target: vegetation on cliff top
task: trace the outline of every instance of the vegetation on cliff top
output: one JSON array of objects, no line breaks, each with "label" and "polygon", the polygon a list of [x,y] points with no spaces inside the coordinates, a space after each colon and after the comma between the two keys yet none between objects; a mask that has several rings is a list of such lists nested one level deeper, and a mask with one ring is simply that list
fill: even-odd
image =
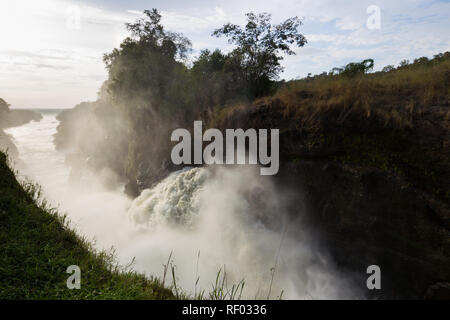
[{"label": "vegetation on cliff top", "polygon": [[[303,46],[307,40],[297,31],[302,22],[297,18],[291,18],[278,25],[270,25],[270,14],[247,14],[247,25],[243,28],[229,24],[215,31],[215,36],[224,35],[230,37],[236,48],[226,54],[217,49],[213,52],[204,49],[190,64],[185,59],[190,50],[190,41],[182,35],[166,30],[160,22],[161,16],[156,9],[144,11],[144,17],[126,26],[131,35],[122,41],[120,46],[104,56],[108,77],[99,92],[99,98],[96,102],[79,104],[76,108],[84,112],[69,112],[60,115],[61,122],[55,142],[59,148],[72,146],[76,150],[74,159],[88,159],[96,167],[111,167],[121,176],[130,181],[130,192],[135,195],[142,186],[137,187],[137,181],[147,181],[161,177],[157,173],[162,166],[165,170],[171,165],[165,161],[170,148],[169,137],[172,130],[215,111],[217,107],[238,101],[247,101],[274,91],[278,74],[281,70],[281,53],[293,54],[291,46]],[[88,122],[91,129],[83,130]]]},{"label": "vegetation on cliff top", "polygon": [[226,36],[236,47],[229,53],[205,50],[189,64],[184,60],[190,49],[190,41],[181,35],[168,31],[161,25],[159,11],[145,11],[145,17],[127,26],[131,34],[123,43],[104,58],[110,76],[102,86],[98,101],[90,103],[82,103],[73,110],[60,115],[61,122],[55,141],[58,147],[74,147],[73,163],[85,162],[98,169],[105,166],[111,168],[127,182],[128,193],[135,195],[174,169],[170,161],[170,133],[177,127],[191,127],[192,121],[202,119],[210,126],[219,128],[248,127],[280,128],[281,156],[286,159],[308,157],[319,154],[330,160],[365,166],[371,166],[413,178],[414,183],[445,198],[449,193],[447,185],[442,179],[447,171],[446,154],[442,147],[442,135],[449,131],[442,120],[432,136],[425,130],[425,122],[448,119],[450,61],[448,53],[436,55],[433,60],[423,57],[412,62],[402,61],[398,67],[386,66],[381,72],[371,72],[375,62],[371,59],[351,63],[322,74],[288,82],[276,81],[283,52],[289,54],[293,52],[289,45],[303,46],[307,41],[298,31],[302,21],[293,17],[277,26],[271,26],[269,14],[247,14],[247,24],[243,27],[227,24],[213,32],[214,36]]},{"label": "vegetation on cliff top", "polygon": [[[280,128],[280,151],[285,160],[294,159],[313,159],[344,162],[353,166],[377,168],[406,178],[408,183],[448,201],[450,197],[450,186],[447,177],[450,170],[448,145],[450,112],[450,52],[436,55],[433,59],[420,58],[411,63],[402,61],[397,69],[391,66],[380,72],[366,73],[363,68],[355,67],[334,69],[327,73],[286,83],[272,96],[259,99],[250,104],[243,104],[222,109],[210,118],[211,126],[223,128],[233,126],[253,127],[257,128],[276,127]],[[344,72],[352,68],[357,72]]]},{"label": "vegetation on cliff top", "polygon": [[425,57],[417,59],[411,64],[403,61],[397,69],[391,66],[385,71],[370,73],[349,71],[348,65],[337,74],[333,73],[334,69],[328,74],[323,74],[289,82],[275,94],[275,99],[280,99],[288,110],[294,111],[297,115],[296,119],[302,119],[302,124],[314,125],[314,121],[322,115],[335,109],[339,110],[341,123],[352,113],[363,113],[368,119],[372,116],[377,116],[385,121],[385,125],[391,125],[395,127],[411,127],[413,112],[422,112],[431,106],[448,105],[450,98],[450,52],[436,55],[431,61]]}]

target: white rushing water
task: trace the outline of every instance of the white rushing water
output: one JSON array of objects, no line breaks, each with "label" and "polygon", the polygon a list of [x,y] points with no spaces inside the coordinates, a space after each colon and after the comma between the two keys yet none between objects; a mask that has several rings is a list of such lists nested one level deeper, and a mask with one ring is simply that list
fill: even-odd
[{"label": "white rushing water", "polygon": [[[95,246],[100,249],[114,248],[120,263],[127,266],[135,257],[133,269],[162,278],[163,268],[171,252],[179,286],[189,293],[204,289],[208,293],[219,269],[226,269],[228,286],[245,280],[244,298],[268,298],[277,298],[283,289],[283,297],[292,299],[353,298],[355,294],[344,277],[335,271],[327,258],[312,245],[313,241],[304,230],[289,229],[290,222],[283,217],[282,204],[285,199],[277,193],[269,178],[259,176],[258,168],[222,169],[214,170],[203,168],[186,169],[172,174],[153,188],[144,190],[138,198],[131,200],[122,193],[123,186],[106,190],[93,176],[77,184],[69,183],[70,169],[64,162],[64,154],[55,150],[52,139],[58,124],[55,114],[45,114],[42,120],[6,130],[13,138],[22,161],[15,166],[21,173],[42,185],[46,198],[59,208],[59,212],[67,214],[73,226],[81,234],[95,241]],[[264,211],[253,209],[248,199],[258,199]],[[278,228],[267,228],[267,221],[277,222]],[[165,284],[171,284],[172,279],[169,271]]]}]

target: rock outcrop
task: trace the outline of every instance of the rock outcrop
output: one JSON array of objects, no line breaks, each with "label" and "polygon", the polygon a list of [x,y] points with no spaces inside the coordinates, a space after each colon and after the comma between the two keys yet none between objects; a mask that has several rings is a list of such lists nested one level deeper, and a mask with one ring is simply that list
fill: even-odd
[{"label": "rock outcrop", "polygon": [[[250,107],[235,109],[213,123],[221,128],[280,128],[280,171],[276,178],[279,185],[294,191],[293,201],[297,203],[290,213],[296,215],[296,207],[301,208],[306,205],[309,216],[309,225],[317,231],[341,269],[356,273],[360,279],[361,290],[366,290],[368,297],[385,298],[431,298],[448,297],[450,278],[450,213],[449,198],[450,154],[449,105],[439,106],[414,111],[411,116],[412,125],[403,127],[391,125],[376,117],[358,113],[349,113],[344,119],[332,111],[316,118],[313,126],[302,125],[301,121],[294,120],[291,114],[282,112],[283,107],[278,99],[258,101]],[[382,290],[369,291],[366,287],[367,267],[374,264],[380,266],[382,273]]]}]

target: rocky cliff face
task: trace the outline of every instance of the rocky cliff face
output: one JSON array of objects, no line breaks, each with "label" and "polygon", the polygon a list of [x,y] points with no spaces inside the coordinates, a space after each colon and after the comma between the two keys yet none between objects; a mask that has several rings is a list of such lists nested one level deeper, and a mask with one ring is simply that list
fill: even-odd
[{"label": "rocky cliff face", "polygon": [[[280,171],[275,179],[280,188],[287,188],[293,195],[289,211],[294,217],[306,207],[310,225],[320,237],[342,270],[347,270],[359,278],[357,282],[370,298],[448,298],[450,293],[450,211],[449,207],[450,185],[450,155],[449,104],[416,109],[406,114],[399,114],[408,121],[387,122],[380,114],[343,109],[334,109],[311,116],[310,111],[302,116],[288,108],[279,99],[264,99],[249,105],[214,114],[207,122],[208,126],[222,129],[231,128],[280,128]],[[151,148],[140,148],[146,152],[138,153],[131,163],[136,164],[129,171],[127,193],[134,195],[158,182],[172,171],[179,169],[170,162],[170,140],[168,134],[152,140],[148,132],[159,127],[152,126],[143,135]],[[366,287],[367,267],[373,264],[380,266],[382,274],[382,290],[368,291]],[[307,92],[299,92],[298,103],[311,96]]]},{"label": "rocky cliff face", "polygon": [[422,59],[388,72],[378,72],[354,77],[321,75],[287,83],[279,88],[273,96],[238,106],[214,108],[213,103],[202,109],[186,109],[184,113],[176,114],[179,106],[167,96],[154,102],[152,107],[146,99],[141,101],[141,92],[150,93],[150,88],[140,87],[125,93],[134,101],[123,100],[123,105],[104,101],[79,105],[72,111],[60,115],[61,122],[55,141],[58,147],[69,146],[74,149],[74,163],[86,164],[97,171],[105,167],[111,168],[126,184],[126,193],[135,197],[144,189],[150,187],[178,168],[170,160],[170,133],[176,127],[191,128],[193,119],[203,121],[205,130],[209,127],[223,129],[232,128],[280,128],[280,171],[275,178],[280,188],[286,188],[295,194],[289,210],[294,217],[306,205],[311,227],[317,230],[341,267],[357,273],[364,291],[367,265],[378,264],[382,271],[382,291],[368,292],[375,297],[392,298],[435,298],[449,296],[450,271],[450,208],[450,104],[448,86],[450,78],[449,54],[445,53],[430,61]]},{"label": "rocky cliff face", "polygon": [[[378,292],[368,292],[370,296],[385,298],[422,298],[434,293],[428,293],[436,283],[448,283],[450,276],[449,266],[450,260],[450,231],[448,227],[448,205],[435,200],[428,194],[411,186],[403,179],[375,168],[357,168],[344,164],[321,160],[290,163],[286,166],[279,178],[284,186],[290,185],[306,203],[311,217],[311,225],[318,229],[337,263],[342,267],[355,272],[364,280],[367,266],[374,264],[380,266],[382,273],[382,290]],[[360,280],[362,290],[366,281]]]},{"label": "rocky cliff face", "polygon": [[[366,290],[369,297],[392,298],[450,298],[450,219],[449,198],[450,140],[449,105],[439,106],[414,111],[411,115],[411,125],[403,127],[386,124],[382,119],[357,112],[348,114],[344,117],[332,111],[316,118],[313,126],[302,125],[302,121],[295,121],[292,114],[284,112],[280,100],[259,101],[248,108],[236,109],[213,121],[214,125],[224,128],[280,128],[280,171],[276,178],[279,185],[293,190],[298,208],[307,206],[310,218],[309,224],[318,231],[340,267],[356,273],[360,278],[361,289]],[[365,288],[366,268],[373,264],[380,266],[382,274],[382,290],[369,291]],[[296,215],[295,204],[290,214]]]}]

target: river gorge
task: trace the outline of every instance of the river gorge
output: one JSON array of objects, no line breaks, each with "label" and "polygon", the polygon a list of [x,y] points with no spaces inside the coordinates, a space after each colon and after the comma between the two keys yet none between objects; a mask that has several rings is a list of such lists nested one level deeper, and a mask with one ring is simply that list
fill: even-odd
[{"label": "river gorge", "polygon": [[[298,230],[298,222],[292,228],[292,221],[283,213],[284,201],[289,201],[288,196],[279,194],[269,177],[260,177],[257,166],[242,166],[238,168],[205,167],[201,168],[185,168],[171,174],[153,187],[145,190],[134,200],[124,194],[122,185],[116,181],[110,172],[105,171],[81,177],[71,175],[71,168],[66,164],[64,152],[55,150],[53,139],[58,123],[55,112],[45,111],[42,120],[7,129],[18,149],[19,157],[15,166],[23,179],[28,178],[42,186],[44,195],[61,214],[67,214],[73,228],[94,242],[97,249],[107,250],[113,247],[120,265],[125,266],[133,262],[131,267],[150,276],[163,276],[165,263],[174,267],[177,284],[190,295],[209,289],[219,271],[226,274],[226,280],[229,286],[245,282],[243,298],[276,298],[299,299],[348,298],[362,297],[351,285],[350,277],[337,272],[325,250],[314,244],[314,237],[306,228]],[[167,275],[167,284],[172,282],[171,276]]]}]

